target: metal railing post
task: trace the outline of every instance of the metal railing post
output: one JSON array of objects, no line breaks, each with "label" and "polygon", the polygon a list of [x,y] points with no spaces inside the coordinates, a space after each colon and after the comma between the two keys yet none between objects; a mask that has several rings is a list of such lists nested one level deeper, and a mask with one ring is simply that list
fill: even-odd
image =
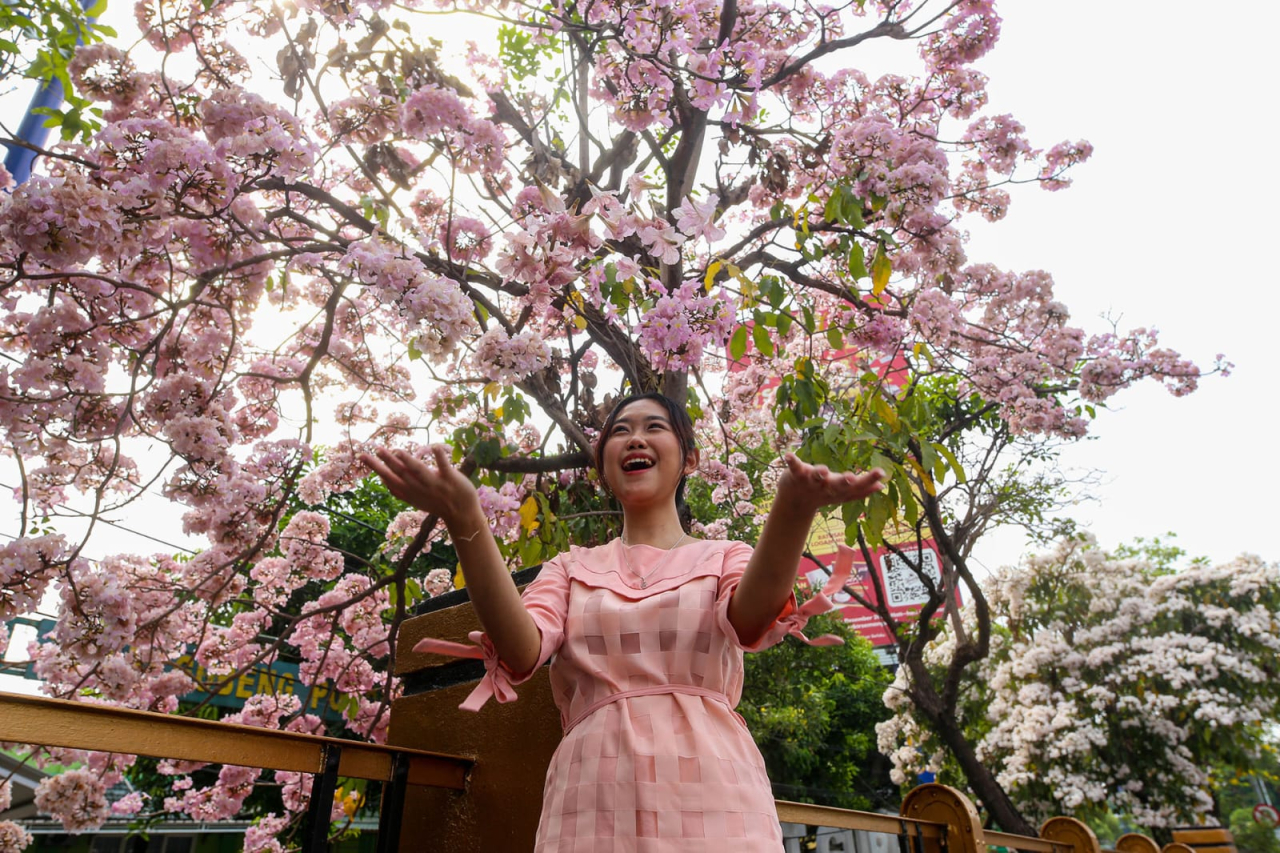
[{"label": "metal railing post", "polygon": [[398,841],[402,825],[408,772],[408,760],[403,754],[397,753],[393,758],[391,779],[383,785],[382,792],[376,853],[395,853],[398,848]]},{"label": "metal railing post", "polygon": [[341,754],[341,747],[331,744],[325,744],[322,753],[322,770],[314,776],[305,824],[305,833],[301,849],[302,853],[325,853],[328,846],[328,831],[332,821],[331,816]]}]

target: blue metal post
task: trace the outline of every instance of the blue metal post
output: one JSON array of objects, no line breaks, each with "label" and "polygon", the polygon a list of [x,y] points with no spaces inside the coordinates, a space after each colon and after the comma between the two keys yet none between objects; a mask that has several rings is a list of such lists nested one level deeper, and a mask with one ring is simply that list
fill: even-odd
[{"label": "blue metal post", "polygon": [[[43,124],[48,116],[34,112],[40,108],[56,109],[63,103],[64,91],[61,82],[55,79],[40,86],[33,96],[16,134],[17,139],[39,148],[44,148],[51,129]],[[21,184],[29,178],[37,152],[27,147],[10,143],[3,143],[7,149],[4,165],[12,176],[15,184]]]}]

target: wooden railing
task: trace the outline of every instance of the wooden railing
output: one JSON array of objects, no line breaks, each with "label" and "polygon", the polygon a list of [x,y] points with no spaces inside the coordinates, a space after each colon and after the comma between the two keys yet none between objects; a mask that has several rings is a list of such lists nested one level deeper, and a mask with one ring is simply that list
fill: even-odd
[{"label": "wooden railing", "polygon": [[408,748],[336,739],[86,703],[0,693],[0,741],[308,773],[314,776],[308,813],[304,824],[303,853],[321,853],[325,850],[336,783],[339,777],[383,782],[377,853],[393,853],[398,850],[406,787],[415,786],[464,791],[473,760],[464,757]]},{"label": "wooden railing", "polygon": [[1094,832],[1081,821],[1068,817],[1051,818],[1042,825],[1037,836],[1027,836],[984,829],[975,808],[965,795],[953,788],[938,784],[925,784],[908,793],[897,816],[782,801],[776,801],[778,816],[783,823],[882,834],[895,837],[901,853],[984,853],[991,847],[1035,853],[1187,853],[1182,844],[1169,844],[1162,849],[1149,837],[1134,833],[1123,835],[1117,841],[1115,850],[1102,849]]}]

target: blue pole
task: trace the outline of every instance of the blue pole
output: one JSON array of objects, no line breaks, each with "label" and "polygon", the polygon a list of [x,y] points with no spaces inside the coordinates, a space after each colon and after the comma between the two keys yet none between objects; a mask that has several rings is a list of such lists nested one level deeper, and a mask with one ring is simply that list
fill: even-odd
[{"label": "blue pole", "polygon": [[[54,79],[41,85],[34,94],[16,134],[18,140],[39,148],[44,148],[51,129],[43,124],[48,116],[34,112],[40,108],[57,109],[63,103],[64,93],[61,81]],[[11,175],[16,185],[21,184],[29,178],[37,152],[21,145],[10,143],[3,143],[7,149],[4,165]]]},{"label": "blue pole", "polygon": [[[47,116],[34,111],[43,108],[56,110],[64,101],[64,90],[60,81],[55,78],[42,84],[36,91],[18,128],[16,139],[38,148],[44,148],[51,129],[44,124]],[[4,164],[14,181],[15,185],[20,185],[29,178],[37,152],[25,146],[11,143],[1,143],[7,148]],[[95,0],[79,0],[82,9],[87,10],[94,5]],[[86,23],[93,23],[97,17],[86,18]],[[82,38],[77,37],[77,46],[83,43]]]}]

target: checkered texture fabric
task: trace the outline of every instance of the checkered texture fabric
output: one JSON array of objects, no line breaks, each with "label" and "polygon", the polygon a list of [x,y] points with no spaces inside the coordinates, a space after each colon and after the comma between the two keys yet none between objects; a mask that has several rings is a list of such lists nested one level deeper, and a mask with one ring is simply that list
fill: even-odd
[{"label": "checkered texture fabric", "polygon": [[[523,597],[542,634],[541,663],[551,659],[551,687],[568,733],[551,759],[535,853],[721,853],[779,853],[782,848],[780,829],[762,758],[741,718],[732,710],[741,697],[744,650],[727,618],[727,606],[752,552],[740,543],[703,540],[676,550],[643,590],[622,559],[621,544],[617,540],[596,549],[575,549],[548,562]],[[772,630],[750,650],[765,648],[801,625],[791,601]],[[636,571],[644,577],[667,553],[660,549],[634,545],[628,554]],[[494,676],[514,684],[523,679],[493,668]]]}]

